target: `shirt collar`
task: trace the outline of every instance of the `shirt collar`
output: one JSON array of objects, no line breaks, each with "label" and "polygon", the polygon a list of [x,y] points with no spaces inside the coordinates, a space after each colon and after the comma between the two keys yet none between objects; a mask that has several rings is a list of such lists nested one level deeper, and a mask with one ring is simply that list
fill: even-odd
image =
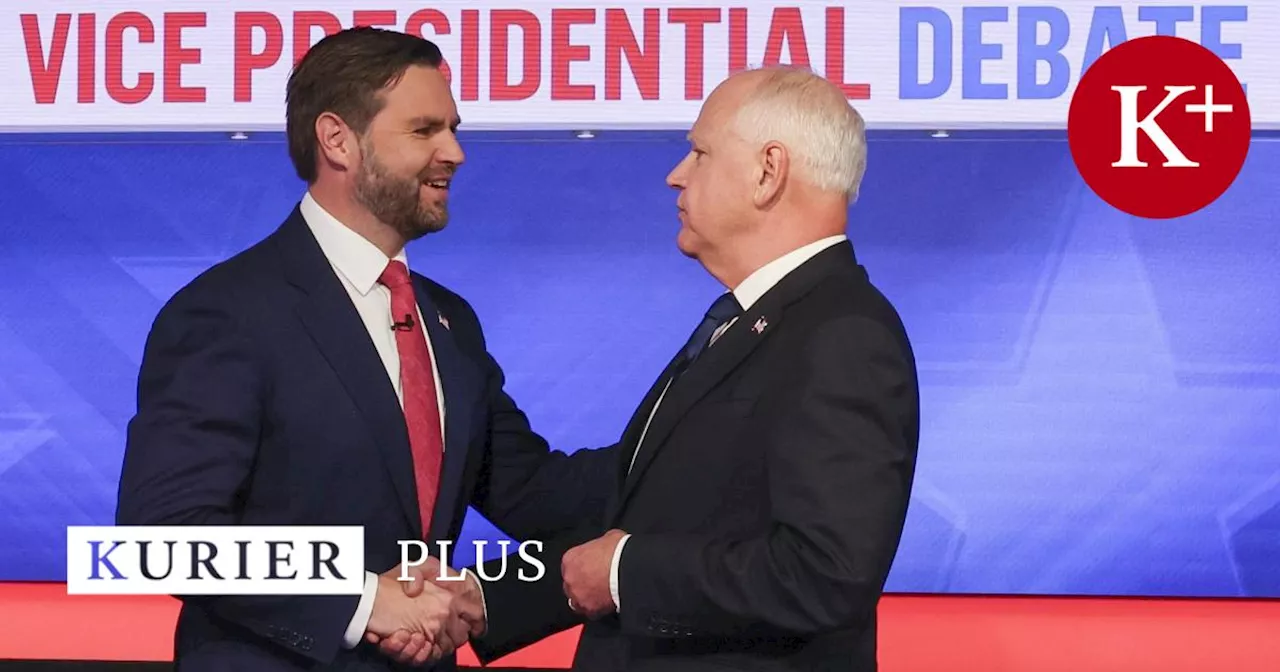
[{"label": "shirt collar", "polygon": [[816,241],[796,249],[768,263],[755,271],[733,290],[734,294],[745,312],[775,285],[791,272],[822,251],[847,239],[846,235],[836,235]]},{"label": "shirt collar", "polygon": [[[377,246],[339,221],[316,202],[308,191],[299,205],[300,212],[330,263],[361,295],[367,295],[374,287],[390,260]],[[402,249],[394,258],[408,265],[406,252]]]}]

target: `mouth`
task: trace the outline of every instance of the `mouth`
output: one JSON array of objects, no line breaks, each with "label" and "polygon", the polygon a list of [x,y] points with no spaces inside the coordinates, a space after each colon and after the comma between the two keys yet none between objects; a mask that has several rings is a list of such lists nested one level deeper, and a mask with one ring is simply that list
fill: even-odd
[{"label": "mouth", "polygon": [[451,178],[442,178],[423,181],[423,184],[428,187],[441,193],[447,193],[449,190],[451,182]]}]

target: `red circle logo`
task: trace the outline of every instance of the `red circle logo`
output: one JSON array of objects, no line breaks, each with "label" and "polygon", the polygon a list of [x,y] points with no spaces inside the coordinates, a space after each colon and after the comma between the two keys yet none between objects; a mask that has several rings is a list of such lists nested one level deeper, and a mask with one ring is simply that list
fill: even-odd
[{"label": "red circle logo", "polygon": [[1219,198],[1236,178],[1248,154],[1252,122],[1243,88],[1227,64],[1202,45],[1178,37],[1156,36],[1129,40],[1104,53],[1083,75],[1073,95],[1068,116],[1068,140],[1073,159],[1086,184],[1108,204],[1131,215],[1155,219],[1175,218],[1196,212]]}]

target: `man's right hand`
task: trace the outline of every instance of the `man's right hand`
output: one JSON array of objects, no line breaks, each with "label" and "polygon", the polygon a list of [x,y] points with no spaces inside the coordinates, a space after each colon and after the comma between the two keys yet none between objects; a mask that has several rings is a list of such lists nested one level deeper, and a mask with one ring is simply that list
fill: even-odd
[{"label": "man's right hand", "polygon": [[398,581],[401,568],[397,567],[379,577],[379,585],[367,629],[366,638],[369,642],[377,644],[382,651],[399,662],[420,665],[438,660],[450,654],[467,641],[471,623],[477,618],[480,607],[432,584],[418,567],[408,572],[414,579],[413,583]]},{"label": "man's right hand", "polygon": [[421,570],[420,576],[425,581],[402,582],[406,594],[413,598],[419,595],[427,582],[450,593],[465,606],[460,611],[460,616],[469,623],[471,637],[482,637],[487,628],[487,613],[484,607],[483,590],[477,577],[473,572],[460,571],[444,566],[435,557],[427,557],[424,563],[414,569]]}]

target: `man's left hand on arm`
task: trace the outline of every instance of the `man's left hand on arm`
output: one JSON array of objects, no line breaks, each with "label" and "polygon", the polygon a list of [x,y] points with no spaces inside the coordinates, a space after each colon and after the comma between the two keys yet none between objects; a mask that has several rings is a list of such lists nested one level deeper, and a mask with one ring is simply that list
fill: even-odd
[{"label": "man's left hand on arm", "polygon": [[565,593],[574,611],[590,618],[594,618],[615,612],[617,608],[610,587],[610,574],[617,546],[627,534],[621,530],[612,529],[600,537],[571,549],[564,554],[561,567]]}]

